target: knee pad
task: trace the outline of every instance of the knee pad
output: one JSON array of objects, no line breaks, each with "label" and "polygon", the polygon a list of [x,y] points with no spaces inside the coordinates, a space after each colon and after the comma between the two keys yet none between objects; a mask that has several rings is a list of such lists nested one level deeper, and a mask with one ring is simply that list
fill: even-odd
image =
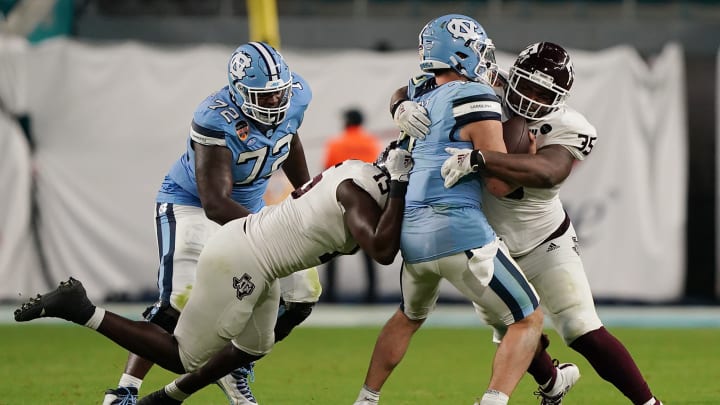
[{"label": "knee pad", "polygon": [[286,302],[281,299],[278,313],[278,317],[274,331],[275,333],[275,340],[276,342],[280,341],[289,335],[293,328],[301,323],[308,318],[312,311],[315,304],[314,302]]},{"label": "knee pad", "polygon": [[180,313],[167,302],[159,302],[146,308],[142,315],[144,319],[159,326],[166,331],[171,334],[173,333],[178,321]]}]

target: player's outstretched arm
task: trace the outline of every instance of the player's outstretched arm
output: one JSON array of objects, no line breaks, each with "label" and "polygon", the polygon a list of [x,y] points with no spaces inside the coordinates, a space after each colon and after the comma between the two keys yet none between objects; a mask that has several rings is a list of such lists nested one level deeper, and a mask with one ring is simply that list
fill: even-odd
[{"label": "player's outstretched arm", "polygon": [[408,175],[412,167],[412,160],[409,152],[401,149],[392,149],[385,164],[390,176],[389,197],[385,207],[381,208],[369,194],[351,180],[347,180],[340,184],[337,191],[337,199],[345,208],[345,221],[351,233],[361,248],[379,263],[386,265],[393,262],[400,246],[400,233],[405,201],[405,193],[407,189]]},{"label": "player's outstretched arm", "polygon": [[571,153],[562,145],[550,145],[542,148],[535,154],[507,154],[488,151],[481,151],[484,158],[484,173],[512,182],[524,187],[545,188],[551,188],[565,180],[570,173],[575,160]]},{"label": "player's outstretched arm", "polygon": [[195,154],[195,171],[198,190],[202,206],[208,218],[222,225],[232,220],[251,214],[247,208],[233,200],[231,196],[233,184],[231,168],[233,164],[231,151],[225,146],[209,146],[193,143]]},{"label": "player's outstretched arm", "polygon": [[468,174],[475,173],[485,176],[493,176],[506,182],[525,187],[544,188],[551,188],[565,180],[570,173],[575,159],[567,149],[560,145],[552,145],[541,148],[536,154],[508,154],[495,151],[482,151],[466,149],[446,148],[447,152],[451,155],[442,166],[441,173],[445,180],[445,187],[452,187],[459,179]]}]

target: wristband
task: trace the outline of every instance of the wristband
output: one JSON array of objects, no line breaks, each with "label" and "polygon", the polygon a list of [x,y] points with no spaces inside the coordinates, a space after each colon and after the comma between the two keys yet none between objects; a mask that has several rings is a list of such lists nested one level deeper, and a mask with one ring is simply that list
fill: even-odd
[{"label": "wristband", "polygon": [[394,115],[397,109],[402,102],[407,101],[409,100],[407,99],[401,98],[392,103],[390,107],[390,112],[392,117],[394,118]]},{"label": "wristband", "polygon": [[470,162],[473,172],[478,172],[482,171],[486,168],[485,159],[482,153],[478,150],[473,150],[470,155]]},{"label": "wristband", "polygon": [[389,195],[390,198],[404,197],[406,193],[408,185],[408,182],[401,182],[397,180],[391,180],[390,184]]}]

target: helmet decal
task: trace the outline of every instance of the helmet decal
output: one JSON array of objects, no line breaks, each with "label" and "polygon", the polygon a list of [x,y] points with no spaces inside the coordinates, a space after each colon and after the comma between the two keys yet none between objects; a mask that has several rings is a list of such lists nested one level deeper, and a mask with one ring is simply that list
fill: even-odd
[{"label": "helmet decal", "polygon": [[478,40],[481,36],[477,33],[481,30],[478,24],[474,21],[468,19],[462,18],[453,18],[446,24],[446,28],[454,38],[461,38],[466,42],[472,40]]},{"label": "helmet decal", "polygon": [[490,82],[492,74],[497,68],[494,55],[494,45],[479,22],[470,17],[459,14],[448,14],[429,21],[420,32],[418,49],[421,57],[420,67],[423,71],[430,72],[441,69],[452,69],[469,80]]},{"label": "helmet decal", "polygon": [[238,80],[243,79],[246,75],[246,69],[251,66],[251,56],[241,51],[239,52],[235,52],[232,56],[229,65],[229,72],[234,80]]}]

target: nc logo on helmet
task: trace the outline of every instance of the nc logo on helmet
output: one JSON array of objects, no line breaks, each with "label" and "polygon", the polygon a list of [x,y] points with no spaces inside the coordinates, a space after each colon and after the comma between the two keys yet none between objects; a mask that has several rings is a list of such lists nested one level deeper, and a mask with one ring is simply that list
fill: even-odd
[{"label": "nc logo on helmet", "polygon": [[232,55],[229,71],[235,80],[240,80],[246,76],[245,70],[251,66],[251,61],[250,56],[242,52],[237,52]]},{"label": "nc logo on helmet", "polygon": [[465,41],[471,40],[475,40],[479,39],[478,26],[475,22],[467,19],[452,18],[446,25],[447,30],[451,33],[454,38],[461,38]]}]

